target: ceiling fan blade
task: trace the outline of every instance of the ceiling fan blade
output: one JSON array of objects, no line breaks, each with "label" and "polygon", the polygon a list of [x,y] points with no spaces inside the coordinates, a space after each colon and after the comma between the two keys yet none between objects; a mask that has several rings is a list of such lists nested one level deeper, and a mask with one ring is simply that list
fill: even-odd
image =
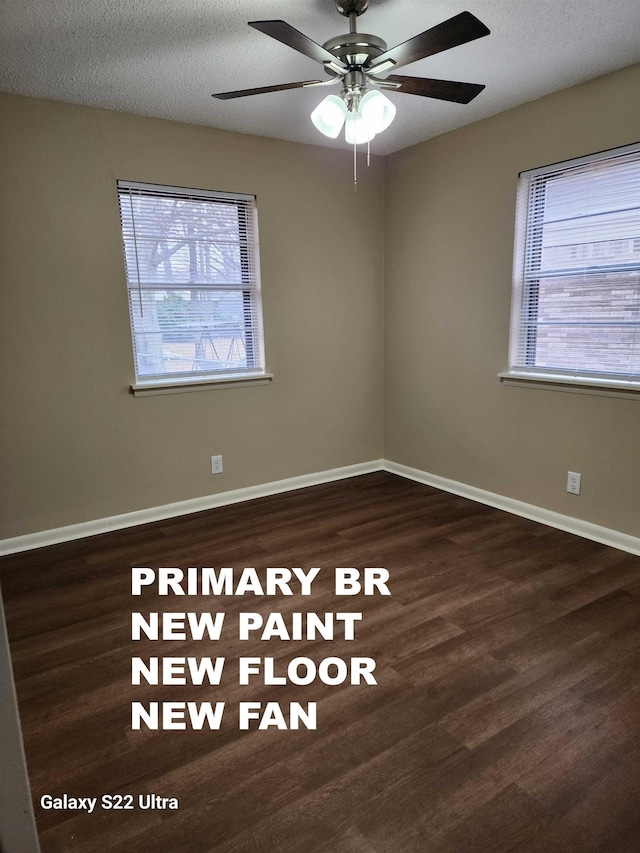
[{"label": "ceiling fan blade", "polygon": [[305,87],[323,82],[319,80],[309,80],[284,84],[233,91],[215,94],[212,97],[223,100],[261,94],[286,90]]},{"label": "ceiling fan blade", "polygon": [[377,57],[371,68],[387,60],[393,60],[397,68],[487,35],[491,32],[482,22],[469,12],[465,11],[418,35],[388,50]]},{"label": "ceiling fan blade", "polygon": [[280,20],[259,21],[249,22],[249,26],[266,34],[312,59],[320,63],[331,61],[345,68],[344,64],[326,49],[284,21]]},{"label": "ceiling fan blade", "polygon": [[485,87],[484,85],[399,75],[390,75],[384,81],[401,84],[395,91],[453,102],[467,104],[477,96]]}]

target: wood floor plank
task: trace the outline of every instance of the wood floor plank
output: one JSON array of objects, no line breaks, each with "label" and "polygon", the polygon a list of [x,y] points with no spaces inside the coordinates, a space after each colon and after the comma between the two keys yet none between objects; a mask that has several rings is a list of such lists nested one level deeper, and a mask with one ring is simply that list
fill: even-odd
[{"label": "wood floor plank", "polygon": [[469,850],[480,850],[484,853],[507,853],[520,848],[530,838],[537,835],[549,824],[551,817],[537,802],[514,785],[510,785],[473,813],[453,830],[438,841],[438,853],[458,853]]},{"label": "wood floor plank", "polygon": [[636,747],[610,769],[590,784],[574,807],[562,817],[553,820],[537,835],[528,839],[521,849],[527,853],[542,853],[550,850],[559,851],[563,849],[585,853],[604,853],[609,850],[618,852],[617,839],[628,835],[625,844],[628,849],[629,834],[637,822],[637,817],[640,806],[640,747]]}]

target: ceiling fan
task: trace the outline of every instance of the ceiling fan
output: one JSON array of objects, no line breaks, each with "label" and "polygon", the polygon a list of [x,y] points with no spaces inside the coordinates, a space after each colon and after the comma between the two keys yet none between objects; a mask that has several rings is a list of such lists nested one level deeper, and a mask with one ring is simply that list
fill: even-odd
[{"label": "ceiling fan", "polygon": [[212,96],[223,100],[298,88],[341,85],[340,93],[327,96],[313,112],[311,118],[316,128],[330,138],[337,138],[344,124],[346,141],[354,145],[367,142],[391,124],[395,115],[395,105],[379,90],[388,90],[464,104],[468,103],[484,89],[484,85],[393,74],[382,76],[389,71],[487,35],[491,31],[470,12],[465,11],[390,49],[382,39],[374,35],[356,32],[356,19],[366,11],[369,0],[335,0],[338,12],[349,19],[349,33],[337,36],[320,45],[282,20],[253,21],[249,25],[323,65],[329,80],[311,80],[219,93]]}]

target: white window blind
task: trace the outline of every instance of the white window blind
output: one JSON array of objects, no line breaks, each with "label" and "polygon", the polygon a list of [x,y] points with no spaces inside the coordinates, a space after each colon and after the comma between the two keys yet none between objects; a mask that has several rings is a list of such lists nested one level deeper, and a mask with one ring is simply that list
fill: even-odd
[{"label": "white window blind", "polygon": [[257,223],[255,197],[117,181],[137,382],[152,383],[264,373]]},{"label": "white window blind", "polygon": [[578,160],[521,173],[519,186],[510,357],[510,369],[518,373],[549,374],[577,378],[616,379],[626,381],[640,380],[640,146],[636,145]]}]

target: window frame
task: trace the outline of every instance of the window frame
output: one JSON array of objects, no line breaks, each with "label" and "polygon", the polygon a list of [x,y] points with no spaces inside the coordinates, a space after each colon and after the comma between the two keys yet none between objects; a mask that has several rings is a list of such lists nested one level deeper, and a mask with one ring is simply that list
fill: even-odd
[{"label": "window frame", "polygon": [[[628,155],[640,155],[640,142],[522,172],[519,175],[517,195],[509,347],[509,369],[497,375],[504,384],[528,387],[544,387],[548,389],[618,396],[640,396],[640,372],[601,372],[575,366],[570,368],[542,367],[535,364],[535,339],[538,331],[537,322],[539,279],[535,279],[535,269],[526,268],[527,254],[530,261],[541,248],[542,224],[546,202],[532,204],[532,194],[536,189],[535,179],[568,173],[577,168],[607,161],[615,162]],[[594,265],[589,267],[589,272],[605,274],[611,271],[605,263],[600,270]],[[629,267],[629,271],[640,271],[640,256],[637,265]],[[567,277],[577,273],[568,270]]]},{"label": "window frame", "polygon": [[[265,370],[264,336],[261,290],[257,210],[257,201],[255,195],[154,184],[118,179],[116,184],[125,267],[125,280],[127,291],[135,382],[130,385],[130,391],[136,396],[174,393],[188,391],[235,387],[268,383],[274,377]],[[240,281],[236,284],[217,285],[209,281],[188,280],[145,282],[141,280],[138,258],[139,245],[132,199],[137,195],[142,197],[228,204],[235,205],[238,219],[238,245]],[[166,370],[155,373],[139,371],[139,364],[145,350],[138,349],[136,337],[142,334],[136,327],[134,301],[139,299],[142,306],[145,289],[152,300],[154,291],[177,293],[188,290],[194,293],[239,293],[242,299],[242,342],[244,347],[246,367],[228,367],[231,349],[227,355],[227,366],[222,368],[209,367],[179,371]],[[131,214],[124,215],[127,197],[131,206]],[[129,259],[132,251],[135,258],[135,264]],[[125,229],[125,217],[131,229]]]}]

